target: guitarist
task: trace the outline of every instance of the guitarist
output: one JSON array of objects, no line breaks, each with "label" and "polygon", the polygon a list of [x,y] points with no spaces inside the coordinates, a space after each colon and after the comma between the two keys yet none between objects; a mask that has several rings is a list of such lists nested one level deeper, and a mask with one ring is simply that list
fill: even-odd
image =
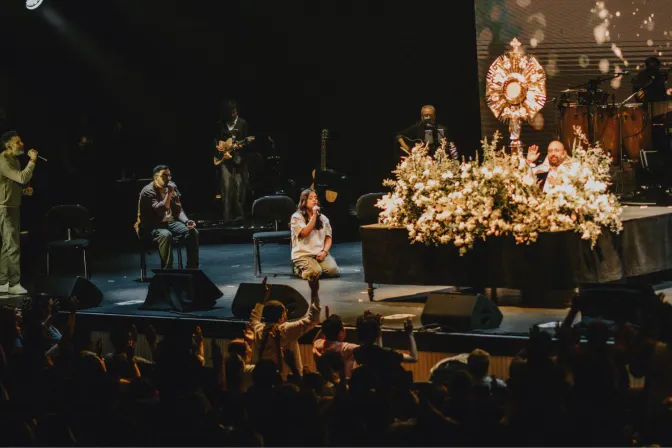
[{"label": "guitarist", "polygon": [[[244,217],[244,208],[249,180],[249,174],[244,155],[239,150],[235,150],[217,167],[219,171],[219,187],[223,205],[223,222],[228,223],[241,223]],[[222,117],[220,121],[217,140],[219,148],[230,138],[234,143],[243,141],[248,135],[248,126],[246,121],[238,115],[238,108],[235,101],[227,101],[222,108]],[[217,157],[223,156],[218,152]]]},{"label": "guitarist", "polygon": [[[430,105],[424,105],[421,110],[421,120],[405,129],[396,135],[396,140],[403,151],[410,153],[415,144],[424,143],[428,145],[429,149],[429,154],[433,155],[436,150],[440,145],[443,138],[447,139],[450,144],[452,140],[445,126],[436,123],[436,111],[434,106]],[[456,151],[448,151],[452,158],[458,159],[458,155]]]}]

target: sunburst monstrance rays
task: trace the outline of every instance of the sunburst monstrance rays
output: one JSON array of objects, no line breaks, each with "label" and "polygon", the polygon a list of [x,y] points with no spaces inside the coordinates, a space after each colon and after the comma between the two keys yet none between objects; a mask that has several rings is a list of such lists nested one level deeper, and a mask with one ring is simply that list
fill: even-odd
[{"label": "sunburst monstrance rays", "polygon": [[546,99],[546,90],[545,86],[546,76],[543,68],[535,57],[523,54],[520,42],[514,38],[511,43],[512,51],[498,57],[490,67],[486,79],[486,101],[493,114],[500,120],[509,124],[512,145],[519,144],[520,121],[529,121],[544,107]]}]

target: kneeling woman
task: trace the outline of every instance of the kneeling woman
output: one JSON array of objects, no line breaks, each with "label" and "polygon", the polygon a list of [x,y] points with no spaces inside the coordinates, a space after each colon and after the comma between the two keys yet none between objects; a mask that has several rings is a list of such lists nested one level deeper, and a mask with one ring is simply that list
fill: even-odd
[{"label": "kneeling woman", "polygon": [[295,272],[304,279],[317,278],[321,276],[328,277],[336,277],[340,275],[340,271],[333,257],[329,254],[332,244],[332,229],[328,218],[319,213],[317,193],[309,188],[301,192],[298,209],[291,217],[291,257],[295,268]]}]

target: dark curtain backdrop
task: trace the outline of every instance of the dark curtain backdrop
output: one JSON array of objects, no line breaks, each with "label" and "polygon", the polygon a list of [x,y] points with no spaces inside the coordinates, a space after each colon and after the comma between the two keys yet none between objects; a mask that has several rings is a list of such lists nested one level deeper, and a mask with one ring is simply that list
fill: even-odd
[{"label": "dark curtain backdrop", "polygon": [[[394,133],[418,119],[422,104],[436,104],[439,122],[450,126],[461,154],[470,155],[479,146],[480,126],[473,0],[406,2],[376,0],[306,1],[238,0],[46,0],[38,10],[27,11],[22,0],[4,0],[2,8],[0,80],[7,84],[0,91],[0,105],[8,108],[8,125],[18,128],[27,143],[58,162],[64,142],[77,133],[77,116],[88,112],[101,139],[112,133],[112,122],[121,119],[127,138],[122,148],[107,146],[90,170],[113,170],[122,162],[133,162],[140,177],[149,177],[154,163],[169,163],[184,194],[189,196],[192,210],[208,208],[215,192],[210,143],[221,99],[237,98],[241,115],[249,121],[251,134],[258,137],[257,151],[266,152],[266,136],[272,136],[284,158],[289,174],[301,185],[309,184],[311,169],[319,164],[321,128],[329,128],[328,166],[350,175],[354,196],[383,188],[379,185],[393,167]],[[61,167],[50,160],[48,176],[51,203],[58,202]]]}]

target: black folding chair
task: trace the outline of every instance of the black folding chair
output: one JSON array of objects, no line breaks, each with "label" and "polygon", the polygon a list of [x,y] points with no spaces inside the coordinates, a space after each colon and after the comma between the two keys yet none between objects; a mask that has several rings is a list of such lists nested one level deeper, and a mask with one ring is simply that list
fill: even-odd
[{"label": "black folding chair", "polygon": [[369,193],[364,195],[359,198],[356,204],[356,213],[361,225],[373,224],[378,223],[378,218],[382,209],[375,207],[375,205],[386,193],[378,192],[380,193]]},{"label": "black folding chair", "polygon": [[290,230],[279,230],[283,225],[288,226],[290,217],[296,210],[296,205],[292,199],[283,195],[264,196],[254,201],[252,208],[252,217],[255,222],[273,222],[274,231],[257,232],[253,234],[254,252],[254,273],[255,277],[261,276],[262,272],[260,252],[260,247],[268,243],[274,243],[292,240]]}]

